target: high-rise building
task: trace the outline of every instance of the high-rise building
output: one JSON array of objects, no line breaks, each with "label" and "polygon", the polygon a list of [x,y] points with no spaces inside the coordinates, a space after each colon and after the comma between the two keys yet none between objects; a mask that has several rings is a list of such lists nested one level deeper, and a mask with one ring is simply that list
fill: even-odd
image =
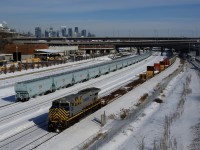
[{"label": "high-rise building", "polygon": [[87,37],[95,37],[95,34],[93,34],[89,32],[88,33]]},{"label": "high-rise building", "polygon": [[3,30],[3,26],[4,25],[0,24],[0,31]]},{"label": "high-rise building", "polygon": [[66,37],[67,35],[67,31],[66,26],[61,26],[61,35],[62,37]]},{"label": "high-rise building", "polygon": [[86,37],[87,35],[87,33],[85,29],[81,31],[81,37]]},{"label": "high-rise building", "polygon": [[89,31],[88,33],[88,37],[92,37],[92,35]]},{"label": "high-rise building", "polygon": [[49,31],[47,30],[45,30],[45,35],[43,36],[48,37],[49,37]]},{"label": "high-rise building", "polygon": [[77,28],[76,26],[74,31],[75,37],[78,37],[79,36],[79,32],[78,27]]},{"label": "high-rise building", "polygon": [[60,32],[61,31],[57,30],[56,35],[56,37],[60,37]]},{"label": "high-rise building", "polygon": [[56,37],[57,36],[57,32],[53,30],[53,27],[50,27],[49,30],[49,37]]},{"label": "high-rise building", "polygon": [[41,27],[35,27],[35,36],[38,38],[42,37],[42,32]]},{"label": "high-rise building", "polygon": [[72,37],[73,35],[72,28],[68,28],[68,37]]}]

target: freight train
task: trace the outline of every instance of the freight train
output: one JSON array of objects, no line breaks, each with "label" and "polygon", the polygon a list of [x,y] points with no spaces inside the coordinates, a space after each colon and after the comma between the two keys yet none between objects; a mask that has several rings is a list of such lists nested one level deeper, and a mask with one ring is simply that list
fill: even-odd
[{"label": "freight train", "polygon": [[85,89],[84,89],[75,94],[72,94],[53,101],[52,104],[51,108],[49,109],[48,120],[48,128],[49,132],[60,132],[62,131],[71,125],[76,122],[89,112],[94,111],[100,108],[101,106],[101,102],[99,98],[98,99],[98,94],[100,91],[100,89],[98,88],[93,87]]},{"label": "freight train", "polygon": [[169,58],[165,58],[161,61],[158,63],[154,63],[154,66],[147,66],[147,70],[146,73],[144,73],[140,74],[139,78],[142,80],[146,80],[151,78],[156,74],[160,73],[161,72],[174,63],[176,59],[176,56]]},{"label": "freight train", "polygon": [[18,101],[27,101],[31,98],[33,98],[37,96],[47,94],[55,91],[60,89],[61,88],[67,87],[73,85],[77,83],[86,81],[92,78],[95,78],[107,73],[118,70],[133,64],[142,60],[145,59],[150,56],[150,53],[146,53],[137,56],[127,57],[99,64],[97,64],[87,67],[82,68],[77,70],[69,71],[50,76],[39,78],[32,80],[24,81],[16,83],[14,89],[15,87],[16,99]]}]

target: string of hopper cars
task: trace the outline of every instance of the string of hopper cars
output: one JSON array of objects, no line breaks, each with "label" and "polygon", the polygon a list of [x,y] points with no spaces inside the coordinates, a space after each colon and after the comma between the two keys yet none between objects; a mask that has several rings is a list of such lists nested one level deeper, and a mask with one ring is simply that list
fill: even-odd
[{"label": "string of hopper cars", "polygon": [[28,101],[29,99],[37,96],[46,94],[51,93],[62,88],[67,87],[73,85],[77,83],[86,81],[92,78],[95,78],[107,73],[118,70],[133,64],[142,60],[145,59],[150,56],[150,52],[148,52],[141,55],[129,57],[124,57],[120,59],[115,60],[94,65],[76,70],[70,71],[66,71],[66,72],[40,78],[25,81],[21,82],[17,82],[14,87],[16,95],[16,97],[15,95],[17,101]]},{"label": "string of hopper cars", "polygon": [[143,73],[139,75],[139,78],[142,80],[146,80],[151,78],[155,75],[161,72],[171,65],[175,62],[176,56],[175,56],[171,58],[165,58],[161,61],[158,63],[154,63],[154,66],[147,66],[147,68],[146,73]]}]

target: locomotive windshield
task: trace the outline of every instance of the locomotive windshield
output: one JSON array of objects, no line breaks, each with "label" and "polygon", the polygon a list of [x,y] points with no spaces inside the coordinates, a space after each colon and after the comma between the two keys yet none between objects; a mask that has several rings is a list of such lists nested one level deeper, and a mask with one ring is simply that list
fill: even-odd
[{"label": "locomotive windshield", "polygon": [[55,106],[59,107],[59,102],[57,101],[53,101],[52,106],[54,106],[57,107]]},{"label": "locomotive windshield", "polygon": [[55,100],[57,101],[53,101],[52,106],[53,107],[62,107],[69,108],[69,103],[65,101],[61,101]]},{"label": "locomotive windshield", "polygon": [[60,107],[64,107],[69,106],[69,103],[60,103]]}]

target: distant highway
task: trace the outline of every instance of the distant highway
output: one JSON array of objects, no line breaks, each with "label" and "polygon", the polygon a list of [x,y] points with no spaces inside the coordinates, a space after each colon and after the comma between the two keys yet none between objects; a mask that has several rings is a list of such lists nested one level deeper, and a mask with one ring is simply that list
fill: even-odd
[{"label": "distant highway", "polygon": [[179,50],[189,50],[187,49],[194,50],[198,50],[199,48],[200,42],[200,38],[188,37],[137,37],[101,37],[77,38],[64,37],[46,38],[25,37],[22,37],[18,38],[12,38],[13,43],[35,44],[39,44],[44,43],[48,44],[49,46],[53,46],[74,45],[113,45],[116,49],[120,47],[162,47],[173,48]]}]

